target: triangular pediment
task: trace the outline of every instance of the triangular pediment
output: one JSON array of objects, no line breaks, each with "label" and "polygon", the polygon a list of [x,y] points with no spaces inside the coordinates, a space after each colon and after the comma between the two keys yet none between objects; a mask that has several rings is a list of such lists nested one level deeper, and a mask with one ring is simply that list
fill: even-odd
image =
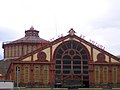
[{"label": "triangular pediment", "polygon": [[119,58],[117,58],[117,57],[102,49],[96,46],[80,37],[79,37],[74,34],[76,32],[70,31],[70,34],[66,35],[68,36],[61,37],[53,41],[48,44],[47,44],[40,48],[30,53],[28,53],[28,54],[17,59],[15,60],[19,61],[23,61],[27,62],[30,61],[34,61],[38,60],[38,56],[39,52],[44,52],[46,55],[46,60],[49,62],[52,58],[53,60],[53,55],[56,48],[60,46],[59,45],[63,43],[64,42],[69,41],[71,40],[76,41],[80,43],[85,46],[88,50],[90,55],[90,60],[91,58],[93,62],[96,62],[98,60],[98,56],[101,52],[102,53],[105,55],[105,62],[108,62],[119,63]]}]

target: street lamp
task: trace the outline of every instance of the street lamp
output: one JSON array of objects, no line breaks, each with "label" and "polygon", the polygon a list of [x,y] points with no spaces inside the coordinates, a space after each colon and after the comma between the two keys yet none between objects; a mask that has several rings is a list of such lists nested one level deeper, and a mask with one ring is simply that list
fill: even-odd
[{"label": "street lamp", "polygon": [[20,67],[16,67],[16,78],[17,88],[19,85],[19,77]]}]

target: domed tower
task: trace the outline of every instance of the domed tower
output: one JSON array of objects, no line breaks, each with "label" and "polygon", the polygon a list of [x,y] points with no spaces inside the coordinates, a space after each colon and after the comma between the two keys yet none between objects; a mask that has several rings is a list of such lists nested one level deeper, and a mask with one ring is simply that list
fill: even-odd
[{"label": "domed tower", "polygon": [[50,42],[39,37],[39,31],[35,30],[33,27],[33,25],[30,29],[25,31],[25,36],[24,37],[14,41],[10,42],[4,42],[2,47],[4,50],[4,60],[10,59],[14,59],[27,54],[28,53],[29,53],[35,50],[48,43]]}]

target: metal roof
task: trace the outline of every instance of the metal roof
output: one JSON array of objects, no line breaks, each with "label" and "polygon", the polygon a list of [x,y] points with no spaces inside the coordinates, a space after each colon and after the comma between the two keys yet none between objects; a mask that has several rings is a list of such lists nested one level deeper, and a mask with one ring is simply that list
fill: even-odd
[{"label": "metal roof", "polygon": [[14,44],[17,43],[15,44],[22,43],[48,43],[50,42],[44,39],[40,38],[38,34],[39,34],[39,31],[35,30],[33,27],[33,25],[30,29],[25,31],[25,36],[24,37],[14,41],[8,42],[4,42],[3,45],[10,44]]}]

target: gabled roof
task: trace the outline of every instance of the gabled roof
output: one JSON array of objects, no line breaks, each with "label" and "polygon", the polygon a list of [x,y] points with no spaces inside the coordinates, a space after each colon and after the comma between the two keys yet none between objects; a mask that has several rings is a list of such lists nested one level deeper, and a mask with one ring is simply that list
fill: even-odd
[{"label": "gabled roof", "polygon": [[[120,62],[120,58],[117,57],[104,50],[100,48],[98,48],[98,47],[83,39],[75,35],[75,33],[69,33],[69,34],[63,37],[61,37],[53,41],[48,44],[46,44],[40,48],[32,52],[18,58],[13,61],[13,64],[15,62],[20,63],[18,62],[30,56],[32,56],[32,55],[37,53],[52,46],[62,41],[64,42],[66,40],[72,38],[79,40],[80,42],[85,44],[91,47],[92,48],[93,48],[101,52],[102,53],[107,55],[116,60]],[[11,68],[7,69],[9,73],[9,69]],[[118,64],[119,64],[119,63],[118,62]],[[9,66],[10,68],[10,65]]]},{"label": "gabled roof", "polygon": [[113,58],[119,61],[119,58],[102,49],[85,40],[79,37],[74,34],[76,32],[72,33],[69,33],[67,36],[61,37],[53,41],[48,44],[47,44],[44,46],[30,53],[29,53],[26,55],[15,60],[25,59],[23,58],[25,58],[40,51],[45,49],[60,42],[61,41],[63,41],[68,38],[74,38],[80,41],[81,42],[82,42],[88,45],[93,48],[94,48],[99,51],[109,56],[111,56],[111,58]]}]

